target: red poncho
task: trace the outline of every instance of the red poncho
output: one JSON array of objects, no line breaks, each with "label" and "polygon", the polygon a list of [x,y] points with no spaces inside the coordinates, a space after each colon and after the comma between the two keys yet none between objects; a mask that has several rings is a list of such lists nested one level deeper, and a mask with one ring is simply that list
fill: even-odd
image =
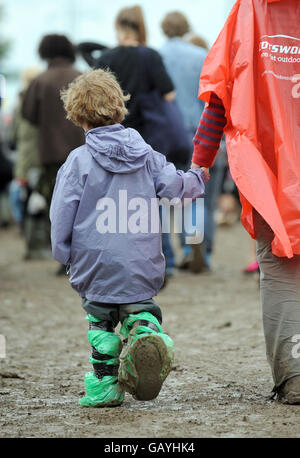
[{"label": "red poncho", "polygon": [[242,208],[242,223],[254,239],[255,237],[252,212],[253,207],[258,211],[271,227],[275,235],[272,245],[274,255],[291,257],[295,254],[300,255],[300,0],[238,0],[234,6],[222,31],[211,49],[203,67],[198,97],[208,102],[213,91],[222,101],[226,111],[227,124],[225,130],[230,170],[241,196]]}]

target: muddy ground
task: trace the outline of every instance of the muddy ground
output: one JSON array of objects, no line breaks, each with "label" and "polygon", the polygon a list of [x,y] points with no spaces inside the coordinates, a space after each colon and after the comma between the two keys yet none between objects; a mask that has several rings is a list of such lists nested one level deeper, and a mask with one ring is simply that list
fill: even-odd
[{"label": "muddy ground", "polygon": [[22,261],[23,244],[16,228],[0,231],[0,333],[7,338],[7,358],[0,360],[0,437],[145,437],[149,438],[230,437],[300,437],[300,406],[284,406],[267,399],[273,386],[270,371],[266,362],[257,281],[240,273],[249,255],[250,246],[248,236],[238,223],[233,229],[219,229],[212,273],[197,275],[178,272],[157,298],[164,312],[164,330],[174,338],[176,349],[175,366],[157,399],[150,402],[139,402],[126,395],[124,404],[118,408],[92,409],[77,406],[78,399],[83,393],[83,374],[91,368],[88,361],[90,351],[86,336],[87,328],[79,298],[69,285],[67,279],[55,277],[56,263],[51,261]]}]

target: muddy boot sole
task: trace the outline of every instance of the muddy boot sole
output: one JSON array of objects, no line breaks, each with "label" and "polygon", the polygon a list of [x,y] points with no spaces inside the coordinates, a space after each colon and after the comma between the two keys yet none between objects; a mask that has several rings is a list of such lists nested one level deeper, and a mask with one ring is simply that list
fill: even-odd
[{"label": "muddy boot sole", "polygon": [[161,389],[162,381],[160,375],[162,368],[162,363],[159,351],[155,343],[145,339],[144,341],[139,343],[133,351],[133,361],[134,361],[138,376],[138,382],[136,388],[135,399],[140,400],[151,400],[157,397]]},{"label": "muddy boot sole", "polygon": [[[135,369],[134,371],[126,371],[126,375],[124,377],[124,371],[119,371],[119,383],[125,391],[129,392],[137,400],[144,401],[148,401],[156,398],[160,391],[164,380],[171,370],[171,363],[163,369],[164,362],[166,359],[167,349],[162,339],[156,335],[150,335],[139,338],[134,344],[130,351],[133,365]],[[120,359],[122,360],[122,355]]]}]

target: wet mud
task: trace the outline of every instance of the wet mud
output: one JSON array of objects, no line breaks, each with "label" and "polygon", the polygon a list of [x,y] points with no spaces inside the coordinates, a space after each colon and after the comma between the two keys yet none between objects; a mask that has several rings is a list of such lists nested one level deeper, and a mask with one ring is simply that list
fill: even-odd
[{"label": "wet mud", "polygon": [[199,275],[178,272],[156,299],[162,308],[164,317],[163,328],[173,338],[176,348],[175,365],[156,400],[145,402],[136,401],[128,393],[121,407],[100,409],[80,407],[77,400],[83,395],[83,374],[92,368],[89,363],[90,349],[87,340],[87,326],[78,296],[70,287],[66,278],[59,278],[54,275],[57,266],[54,261],[22,261],[23,245],[16,228],[0,231],[0,333],[6,337],[6,359],[0,359],[0,437],[145,437],[149,438],[228,437],[300,437],[300,406],[285,406],[268,399],[272,388],[272,380],[269,367],[266,360],[257,279],[243,275],[241,271],[247,262],[250,250],[250,241],[245,231],[238,224],[231,229],[218,229],[216,252],[213,259],[213,272]]}]

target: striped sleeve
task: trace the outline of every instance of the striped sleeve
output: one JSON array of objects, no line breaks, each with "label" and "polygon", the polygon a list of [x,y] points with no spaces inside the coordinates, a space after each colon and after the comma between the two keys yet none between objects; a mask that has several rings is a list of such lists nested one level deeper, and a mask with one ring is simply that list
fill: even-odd
[{"label": "striped sleeve", "polygon": [[223,134],[224,129],[226,124],[225,109],[221,100],[214,94],[212,94],[209,103],[204,110],[201,117],[199,125],[193,140],[194,146],[194,150],[192,162],[203,167],[211,167],[213,164],[218,151]]}]

